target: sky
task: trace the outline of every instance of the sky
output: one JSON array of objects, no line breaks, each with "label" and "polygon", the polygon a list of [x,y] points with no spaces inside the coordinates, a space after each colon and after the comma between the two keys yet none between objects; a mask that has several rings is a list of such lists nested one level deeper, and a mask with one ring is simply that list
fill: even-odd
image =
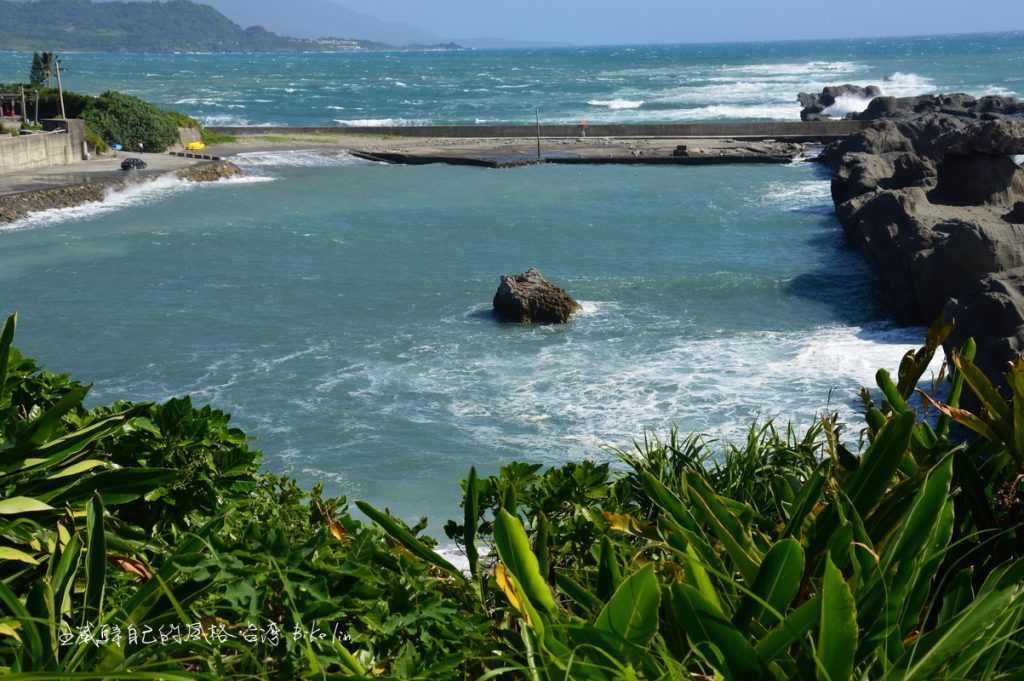
[{"label": "sky", "polygon": [[1024,30],[1024,0],[855,0],[641,0],[518,0],[514,2],[489,2],[485,0],[339,0],[348,7],[387,20],[403,22],[445,38],[468,38],[491,37],[521,41],[543,41],[595,44],[780,40],[811,38],[864,37],[1017,30]]}]

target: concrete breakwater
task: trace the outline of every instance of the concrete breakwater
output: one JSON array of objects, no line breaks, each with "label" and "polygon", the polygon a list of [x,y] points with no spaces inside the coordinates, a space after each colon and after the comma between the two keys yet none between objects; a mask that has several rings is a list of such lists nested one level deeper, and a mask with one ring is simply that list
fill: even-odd
[{"label": "concrete breakwater", "polygon": [[[870,125],[869,121],[834,120],[830,121],[798,122],[794,121],[778,122],[700,123],[688,124],[596,124],[584,126],[580,124],[540,124],[539,135],[543,138],[607,137],[638,137],[758,139],[777,138],[803,142],[832,141],[864,130]],[[448,125],[367,127],[345,126],[319,127],[210,127],[214,132],[238,136],[261,135],[320,135],[391,136],[427,138],[532,138],[538,136],[538,125],[509,124],[505,125]]]},{"label": "concrete breakwater", "polygon": [[92,177],[85,181],[0,195],[0,225],[16,221],[35,213],[56,209],[71,208],[89,203],[104,201],[111,192],[121,190],[133,185],[152,181],[168,175],[190,182],[211,182],[237,175],[242,172],[234,163],[221,161],[201,163],[172,172],[136,172]]}]

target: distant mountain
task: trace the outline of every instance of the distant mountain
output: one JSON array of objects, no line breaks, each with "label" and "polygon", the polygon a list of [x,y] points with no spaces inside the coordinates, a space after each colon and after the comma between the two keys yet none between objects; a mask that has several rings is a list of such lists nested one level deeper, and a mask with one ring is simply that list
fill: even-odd
[{"label": "distant mountain", "polygon": [[[213,7],[184,0],[170,0],[166,2],[93,2],[89,0],[0,0],[0,41],[5,49],[60,51],[83,50],[153,52],[184,51],[294,51],[394,49],[390,44],[355,39],[316,41],[281,36],[258,26],[243,28]],[[457,45],[417,45],[416,49],[458,49]],[[293,4],[314,0],[294,0]],[[337,33],[325,30],[322,35]]]},{"label": "distant mountain", "polygon": [[280,34],[304,38],[319,38],[327,36],[336,36],[380,42],[396,45],[439,42],[439,38],[427,32],[401,23],[383,21],[372,16],[349,9],[331,0],[290,0],[283,2],[272,0],[201,0],[217,9],[230,19],[242,25],[260,25]]}]

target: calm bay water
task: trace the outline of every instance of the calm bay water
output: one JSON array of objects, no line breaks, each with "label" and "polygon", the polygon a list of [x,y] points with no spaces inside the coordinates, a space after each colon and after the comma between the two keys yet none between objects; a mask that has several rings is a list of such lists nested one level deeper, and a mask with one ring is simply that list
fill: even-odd
[{"label": "calm bay water", "polygon": [[[296,125],[370,125],[460,122],[533,121],[536,106],[548,121],[684,121],[726,119],[797,119],[800,113],[795,94],[845,82],[881,85],[886,94],[901,96],[938,91],[964,91],[976,94],[1024,94],[1024,33],[951,37],[740,44],[462,52],[345,54],[199,54],[149,55],[66,54],[68,89],[96,93],[115,88],[193,115],[209,124]],[[0,52],[0,83],[27,78],[30,63],[29,54]]]},{"label": "calm bay water", "polygon": [[[320,152],[279,152],[241,156],[249,178],[203,186],[165,180],[116,194],[105,204],[39,215],[0,230],[0,283],[4,308],[21,310],[20,344],[48,366],[96,383],[91,400],[159,400],[186,393],[231,412],[266,453],[266,469],[293,475],[305,484],[324,481],[330,493],[369,499],[412,519],[426,513],[437,521],[456,513],[458,479],[473,463],[488,473],[514,458],[553,464],[584,456],[611,458],[605,448],[672,427],[736,438],[757,417],[808,424],[827,407],[852,416],[858,388],[921,340],[921,330],[890,327],[876,312],[871,275],[859,255],[844,249],[821,170],[805,163],[779,167],[541,167],[499,171],[444,167],[391,167]],[[527,119],[540,101],[548,118],[634,121],[797,117],[796,92],[842,82],[879,83],[895,95],[936,90],[1015,93],[1024,91],[1024,47],[1020,36],[760,45],[378,55],[68,55],[69,89],[123,89],[214,122],[319,124],[360,119],[447,122]],[[584,302],[584,313],[563,329],[499,326],[487,314],[499,274],[537,266]],[[20,76],[25,55],[0,54],[0,82]]]}]

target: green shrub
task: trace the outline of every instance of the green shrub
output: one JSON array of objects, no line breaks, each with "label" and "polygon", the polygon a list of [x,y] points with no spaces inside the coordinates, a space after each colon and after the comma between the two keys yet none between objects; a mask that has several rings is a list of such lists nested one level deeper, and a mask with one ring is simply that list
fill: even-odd
[{"label": "green shrub", "polygon": [[85,132],[85,139],[89,147],[93,149],[95,152],[104,153],[108,152],[110,148],[106,141],[90,127],[87,124]]},{"label": "green shrub", "polygon": [[201,138],[204,143],[208,145],[225,144],[233,143],[237,141],[237,136],[236,136],[215,132],[205,128],[201,128]]},{"label": "green shrub", "polygon": [[110,144],[122,144],[125,149],[134,150],[141,143],[146,151],[161,152],[178,141],[178,132],[175,117],[144,101],[135,97],[111,91],[101,95],[89,103],[82,115],[90,127],[101,137]]}]

